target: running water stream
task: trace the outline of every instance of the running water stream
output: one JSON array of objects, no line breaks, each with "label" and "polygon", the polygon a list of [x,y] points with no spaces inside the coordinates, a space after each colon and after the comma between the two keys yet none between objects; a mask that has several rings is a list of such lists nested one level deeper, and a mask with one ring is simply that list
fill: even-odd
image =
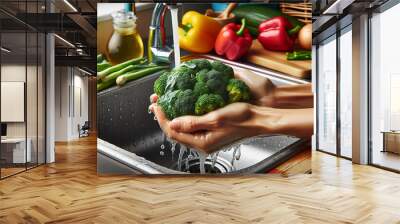
[{"label": "running water stream", "polygon": [[171,16],[172,24],[173,38],[174,56],[175,67],[180,65],[180,49],[179,45],[178,26],[178,8],[176,7],[172,8],[171,9]]}]

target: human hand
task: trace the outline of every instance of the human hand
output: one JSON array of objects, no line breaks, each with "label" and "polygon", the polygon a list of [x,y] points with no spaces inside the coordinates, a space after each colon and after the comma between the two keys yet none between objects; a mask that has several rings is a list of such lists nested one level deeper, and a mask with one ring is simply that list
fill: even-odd
[{"label": "human hand", "polygon": [[258,106],[245,103],[236,103],[230,104],[224,107],[201,116],[184,116],[176,118],[171,121],[167,119],[161,107],[157,103],[157,95],[153,94],[151,98],[152,103],[149,109],[154,113],[161,128],[169,138],[189,146],[207,153],[211,153],[219,149],[223,146],[243,138],[265,134],[275,134],[280,133],[284,120],[285,110]]},{"label": "human hand", "polygon": [[252,72],[246,69],[236,69],[235,74],[235,78],[241,80],[246,83],[250,90],[252,97],[251,103],[255,105],[273,107],[275,106],[275,93],[277,88],[269,78],[263,77]]},{"label": "human hand", "polygon": [[311,84],[305,84],[285,85],[277,86],[269,79],[256,74],[248,70],[244,69],[236,69],[235,74],[235,78],[239,79],[243,81],[249,86],[252,96],[252,102],[250,103],[260,106],[278,108],[312,108],[314,103],[314,99],[311,87]]},{"label": "human hand", "polygon": [[[161,128],[168,137],[189,146],[203,151],[207,153],[211,153],[221,148],[222,146],[243,138],[264,134],[285,134],[300,137],[307,137],[311,136],[313,129],[313,109],[279,109],[271,107],[279,107],[279,102],[288,108],[295,108],[299,106],[292,102],[291,98],[292,90],[283,88],[285,91],[279,91],[277,87],[268,79],[255,74],[246,70],[240,70],[235,72],[235,78],[240,79],[246,83],[249,87],[252,95],[252,102],[254,105],[246,103],[234,103],[217,110],[201,116],[185,116],[169,121],[166,117],[160,106],[157,105],[158,96],[154,94],[150,97],[152,104],[149,108],[155,115]],[[308,92],[307,88],[301,88],[304,92]],[[309,96],[306,93],[308,102]]]},{"label": "human hand", "polygon": [[206,153],[211,153],[219,149],[223,146],[243,138],[258,135],[262,133],[262,129],[258,128],[255,122],[252,105],[245,103],[234,103],[220,109],[213,111],[202,116],[183,116],[170,121],[166,118],[162,108],[155,103],[150,106],[150,110],[154,113],[161,128],[168,137],[193,148],[198,149]]}]

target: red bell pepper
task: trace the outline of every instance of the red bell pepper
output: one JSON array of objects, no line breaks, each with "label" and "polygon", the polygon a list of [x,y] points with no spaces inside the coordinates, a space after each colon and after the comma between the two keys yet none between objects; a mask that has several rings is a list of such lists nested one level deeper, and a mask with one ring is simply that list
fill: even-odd
[{"label": "red bell pepper", "polygon": [[301,28],[301,26],[297,26],[293,27],[291,23],[283,16],[278,16],[267,20],[263,22],[259,25],[259,33],[258,40],[266,50],[281,51],[292,51],[294,46],[296,35]]},{"label": "red bell pepper", "polygon": [[252,42],[252,38],[247,28],[245,28],[246,24],[246,21],[243,17],[241,25],[233,23],[230,23],[224,26],[219,33],[216,39],[215,46],[215,50],[218,55],[225,55],[227,59],[232,60],[238,60],[247,53],[251,46]]}]

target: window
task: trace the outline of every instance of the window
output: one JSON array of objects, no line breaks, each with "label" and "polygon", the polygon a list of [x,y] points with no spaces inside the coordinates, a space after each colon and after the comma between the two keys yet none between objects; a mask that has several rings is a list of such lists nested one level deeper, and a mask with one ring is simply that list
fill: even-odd
[{"label": "window", "polygon": [[340,153],[337,155],[347,158],[352,158],[352,28],[351,24],[339,31],[339,36],[334,35],[325,40],[319,45],[317,59],[318,91],[317,95],[318,99],[317,105],[318,113],[318,132],[317,149],[334,154]]},{"label": "window", "polygon": [[[1,99],[7,99],[8,104],[3,100],[0,106],[1,115],[9,115],[1,117],[0,122],[2,127],[1,134],[2,137],[0,147],[0,179],[18,173],[45,163],[45,67],[44,69],[46,55],[45,48],[46,41],[45,34],[35,29],[31,28],[22,22],[3,12],[0,12],[0,16],[3,20],[11,21],[6,23],[0,23],[0,84]],[[13,8],[17,7],[21,10],[19,16],[24,16],[24,13],[40,13],[45,2],[43,1],[28,2],[24,1],[1,1],[0,7],[9,6]],[[12,99],[10,95],[14,96]]]},{"label": "window", "polygon": [[374,14],[371,20],[371,81],[370,116],[371,124],[370,137],[372,142],[370,154],[370,159],[373,164],[386,167],[391,169],[400,170],[400,132],[400,102],[399,98],[400,94],[400,72],[398,52],[400,51],[399,38],[400,40],[400,34],[395,28],[400,20],[400,3],[381,13]]},{"label": "window", "polygon": [[318,69],[317,73],[318,87],[317,94],[318,100],[317,104],[318,110],[318,130],[317,149],[331,153],[336,153],[336,82],[336,36],[334,35],[319,45],[318,50],[318,59],[317,63]]}]

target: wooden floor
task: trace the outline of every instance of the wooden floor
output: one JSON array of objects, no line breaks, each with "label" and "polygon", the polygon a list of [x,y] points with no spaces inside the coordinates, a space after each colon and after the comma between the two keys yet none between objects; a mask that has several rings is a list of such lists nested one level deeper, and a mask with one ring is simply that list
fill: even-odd
[{"label": "wooden floor", "polygon": [[0,223],[172,223],[321,223],[400,223],[400,175],[372,167],[353,165],[348,161],[320,153],[313,153],[313,174],[292,176],[287,178],[276,175],[245,177],[227,177],[217,178],[195,177],[170,177],[160,178],[138,177],[97,177],[96,172],[96,155],[95,138],[87,138],[79,142],[57,145],[57,160],[55,164],[40,167],[0,181]]},{"label": "wooden floor", "polygon": [[375,150],[373,153],[373,163],[378,165],[390,168],[396,170],[400,170],[400,155],[390,152],[382,152],[378,150]]}]

